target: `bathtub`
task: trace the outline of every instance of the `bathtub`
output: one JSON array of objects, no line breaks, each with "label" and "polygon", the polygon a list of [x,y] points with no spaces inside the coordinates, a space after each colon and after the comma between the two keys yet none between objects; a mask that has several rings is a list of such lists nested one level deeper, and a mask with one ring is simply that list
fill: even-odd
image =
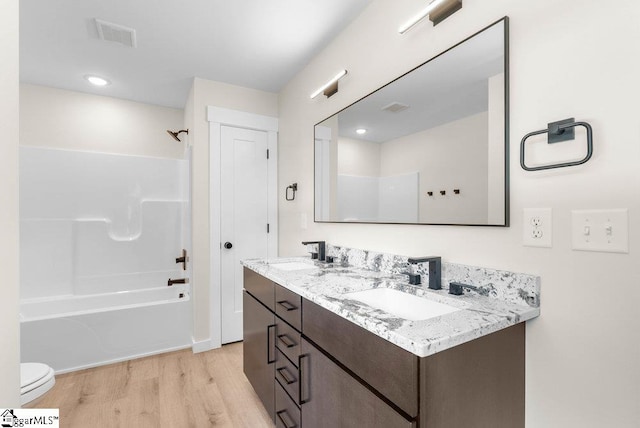
[{"label": "bathtub", "polygon": [[26,362],[34,361],[48,364],[58,373],[62,373],[190,347],[192,343],[190,288],[188,284],[177,284],[171,287],[153,288],[102,294],[65,296],[22,300],[20,307],[21,339],[21,361]]}]

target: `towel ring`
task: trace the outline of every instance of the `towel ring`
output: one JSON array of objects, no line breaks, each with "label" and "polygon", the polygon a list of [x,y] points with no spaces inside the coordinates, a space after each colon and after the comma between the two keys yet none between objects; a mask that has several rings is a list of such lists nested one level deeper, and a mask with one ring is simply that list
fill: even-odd
[{"label": "towel ring", "polygon": [[[287,201],[291,201],[295,200],[295,198],[297,190],[297,183],[294,183],[286,187],[285,192],[285,198]],[[291,190],[291,192],[288,191]]]},{"label": "towel ring", "polygon": [[[523,169],[527,171],[534,171],[574,166],[580,165],[585,163],[592,157],[593,151],[592,127],[587,122],[575,122],[573,118],[565,120],[549,123],[547,129],[532,132],[525,135],[521,141],[520,150],[520,164]],[[571,140],[575,138],[574,128],[577,126],[583,126],[587,132],[587,155],[582,159],[577,161],[531,167],[527,166],[525,160],[525,144],[527,139],[533,136],[546,133],[548,134],[548,144]]]}]

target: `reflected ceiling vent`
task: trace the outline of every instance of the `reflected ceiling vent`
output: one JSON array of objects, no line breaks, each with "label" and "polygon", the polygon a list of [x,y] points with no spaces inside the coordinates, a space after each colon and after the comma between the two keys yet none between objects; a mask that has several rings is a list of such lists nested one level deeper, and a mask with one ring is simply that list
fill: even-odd
[{"label": "reflected ceiling vent", "polygon": [[409,108],[409,106],[408,105],[397,102],[393,102],[389,104],[383,107],[382,106],[382,110],[394,113],[397,113],[405,110]]},{"label": "reflected ceiling vent", "polygon": [[99,38],[102,40],[114,42],[130,47],[137,48],[136,37],[136,30],[117,24],[105,21],[95,18],[96,26]]}]

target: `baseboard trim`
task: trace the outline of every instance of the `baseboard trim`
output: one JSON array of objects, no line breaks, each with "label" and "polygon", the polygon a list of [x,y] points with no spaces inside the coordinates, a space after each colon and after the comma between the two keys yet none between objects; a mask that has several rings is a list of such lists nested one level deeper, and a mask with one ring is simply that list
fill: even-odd
[{"label": "baseboard trim", "polygon": [[218,347],[214,346],[211,340],[207,339],[208,340],[198,341],[199,342],[194,341],[192,347],[193,354],[208,351],[214,349],[219,348],[219,345]]}]

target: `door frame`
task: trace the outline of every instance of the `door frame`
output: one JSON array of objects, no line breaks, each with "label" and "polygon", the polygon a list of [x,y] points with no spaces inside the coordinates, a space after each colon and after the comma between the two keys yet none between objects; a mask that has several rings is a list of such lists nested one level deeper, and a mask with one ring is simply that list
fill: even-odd
[{"label": "door frame", "polygon": [[221,126],[228,126],[267,132],[267,148],[269,152],[267,193],[268,191],[268,216],[267,220],[270,226],[268,237],[268,257],[277,257],[278,245],[278,215],[277,160],[278,118],[218,107],[207,106],[207,119],[209,123],[209,157],[210,259],[210,349],[221,348],[222,315],[221,304],[221,219]]}]

